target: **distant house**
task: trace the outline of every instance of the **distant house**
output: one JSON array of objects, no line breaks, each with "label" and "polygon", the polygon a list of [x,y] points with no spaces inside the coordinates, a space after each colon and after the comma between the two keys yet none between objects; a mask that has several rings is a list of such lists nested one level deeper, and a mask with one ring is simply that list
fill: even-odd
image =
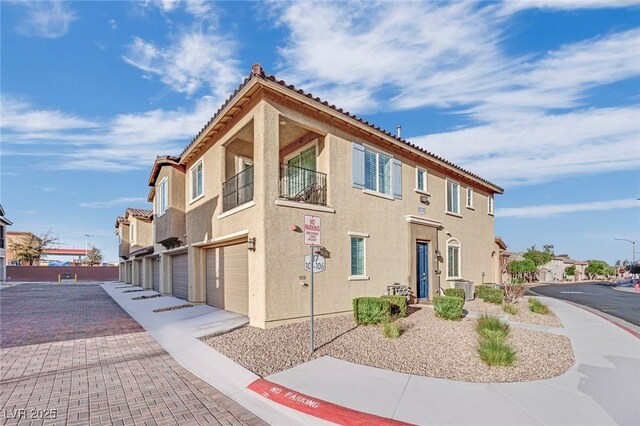
[{"label": "distant house", "polygon": [[0,206],[0,281],[4,281],[6,278],[6,268],[7,260],[6,247],[7,243],[6,234],[6,227],[14,224],[5,217],[5,212],[1,204]]},{"label": "distant house", "polygon": [[132,208],[127,208],[124,216],[118,217],[115,225],[117,234],[119,238],[120,276],[120,280],[126,283],[131,283],[137,285],[143,285],[145,276],[150,274],[144,260],[147,256],[153,254],[153,231],[152,226],[153,214],[152,210]]},{"label": "distant house", "polygon": [[[545,282],[583,281],[586,277],[585,270],[589,262],[575,260],[565,256],[555,256],[552,260],[541,267],[538,273],[538,281]],[[573,266],[577,268],[574,276],[567,276],[565,272],[568,267]]]},{"label": "distant house", "polygon": [[[33,233],[29,232],[19,231],[6,231],[6,265],[19,265],[26,266],[30,264],[26,261],[21,262],[17,260],[14,252],[11,247],[13,242],[21,240],[25,238],[36,237]],[[35,260],[33,263],[34,266],[40,266],[40,260]]]}]

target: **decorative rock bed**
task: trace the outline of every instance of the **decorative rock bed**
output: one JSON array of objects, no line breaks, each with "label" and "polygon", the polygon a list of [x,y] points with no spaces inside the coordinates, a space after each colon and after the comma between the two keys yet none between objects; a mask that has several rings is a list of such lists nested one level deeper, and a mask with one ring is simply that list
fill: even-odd
[{"label": "decorative rock bed", "polygon": [[388,339],[382,336],[379,326],[357,326],[350,315],[316,320],[316,353],[310,357],[308,351],[308,322],[289,324],[266,330],[248,326],[217,336],[201,338],[205,343],[259,375],[266,376],[285,370],[312,359],[327,355],[360,364],[411,374],[473,382],[512,382],[538,380],[557,376],[568,370],[575,362],[569,339],[564,336],[513,327],[507,342],[516,350],[518,358],[513,367],[489,367],[482,363],[476,351],[478,337],[475,331],[476,320],[468,317],[458,321],[450,321],[437,318],[431,308],[416,308],[414,313],[399,321],[405,332],[398,339]]},{"label": "decorative rock bed", "polygon": [[145,289],[130,289],[132,290],[128,290],[121,292],[123,293],[127,293],[138,292],[149,291]]},{"label": "decorative rock bed", "polygon": [[534,324],[552,327],[563,327],[562,322],[552,311],[545,315],[537,314],[530,311],[528,301],[529,297],[524,297],[515,305],[518,309],[517,315],[510,315],[503,310],[503,305],[499,305],[485,302],[477,298],[475,300],[465,302],[464,310],[478,313],[491,315],[508,318],[512,322],[518,322]]},{"label": "decorative rock bed", "polygon": [[153,294],[155,295],[142,296],[136,297],[134,297],[130,300],[143,300],[155,298],[160,297],[162,297],[162,295],[158,294]]},{"label": "decorative rock bed", "polygon": [[156,313],[171,311],[186,308],[190,308],[195,306],[192,304],[181,304],[183,305],[178,305],[169,307],[154,309],[153,312]]}]

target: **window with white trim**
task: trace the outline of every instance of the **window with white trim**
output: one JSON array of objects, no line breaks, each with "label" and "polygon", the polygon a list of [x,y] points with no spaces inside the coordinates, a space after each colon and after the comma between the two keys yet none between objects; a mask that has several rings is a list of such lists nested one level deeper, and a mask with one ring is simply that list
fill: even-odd
[{"label": "window with white trim", "polygon": [[473,188],[467,187],[466,192],[466,207],[471,208],[473,208],[473,197],[474,193]]},{"label": "window with white trim", "polygon": [[163,215],[168,209],[168,180],[165,176],[158,185],[156,192],[156,215],[159,216]]},{"label": "window with white trim", "polygon": [[135,226],[133,222],[134,221],[132,221],[129,228],[130,233],[129,238],[130,239],[130,243],[134,243],[135,239]]},{"label": "window with white trim", "polygon": [[374,191],[391,196],[391,180],[392,172],[391,168],[392,164],[391,157],[381,153],[365,148],[365,188]]},{"label": "window with white trim", "polygon": [[491,195],[489,196],[488,197],[488,213],[490,214],[494,214],[494,199],[492,195]]},{"label": "window with white trim", "polygon": [[458,183],[454,181],[447,179],[446,182],[446,211],[452,213],[456,214],[460,214],[460,187]]},{"label": "window with white trim", "polygon": [[447,242],[447,278],[460,278],[461,276],[460,272],[461,268],[460,256],[461,248],[460,244],[458,240],[453,239]]},{"label": "window with white trim", "polygon": [[203,195],[203,163],[201,159],[197,164],[192,167],[190,171],[191,189],[191,200],[194,200],[199,197]]},{"label": "window with white trim", "polygon": [[365,238],[358,236],[351,236],[351,276],[365,276]]},{"label": "window with white trim", "polygon": [[427,174],[426,170],[418,167],[416,169],[416,190],[419,191],[426,192],[428,191],[427,180]]}]

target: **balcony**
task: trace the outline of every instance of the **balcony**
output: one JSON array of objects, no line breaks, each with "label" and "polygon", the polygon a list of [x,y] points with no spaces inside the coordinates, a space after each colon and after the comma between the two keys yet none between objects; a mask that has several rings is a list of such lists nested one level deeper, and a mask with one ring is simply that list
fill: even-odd
[{"label": "balcony", "polygon": [[315,171],[289,165],[285,164],[281,164],[280,171],[280,198],[288,200],[308,203],[325,206],[327,202],[326,179],[326,174]]},{"label": "balcony", "polygon": [[240,205],[253,200],[254,192],[254,180],[253,167],[252,165],[223,183],[223,213]]}]

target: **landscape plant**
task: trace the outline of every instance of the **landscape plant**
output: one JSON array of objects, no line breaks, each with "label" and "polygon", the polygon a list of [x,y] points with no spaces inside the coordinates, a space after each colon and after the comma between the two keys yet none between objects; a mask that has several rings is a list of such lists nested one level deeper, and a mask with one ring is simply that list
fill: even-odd
[{"label": "landscape plant", "polygon": [[377,297],[361,297],[353,299],[353,306],[354,318],[357,324],[361,325],[385,323],[390,321],[392,310],[392,304],[387,300]]},{"label": "landscape plant", "polygon": [[382,333],[384,337],[394,339],[400,337],[403,332],[403,331],[401,327],[398,323],[394,321],[395,322],[387,322],[383,323],[382,329]]},{"label": "landscape plant", "polygon": [[93,247],[87,251],[87,259],[85,260],[85,264],[89,266],[93,266],[102,264],[103,258],[103,256],[101,250],[95,247]]},{"label": "landscape plant", "polygon": [[505,302],[511,304],[519,302],[522,297],[526,291],[526,288],[524,284],[516,283],[505,283],[503,289]]},{"label": "landscape plant", "polygon": [[496,288],[490,288],[483,290],[481,299],[486,302],[496,304],[502,304],[504,301],[504,293],[502,289]]},{"label": "landscape plant", "polygon": [[487,289],[491,289],[495,287],[492,286],[483,284],[476,287],[476,297],[483,299],[484,297],[484,293]]},{"label": "landscape plant", "polygon": [[599,260],[589,260],[587,268],[586,267],[585,272],[590,279],[594,279],[599,276],[604,277],[615,275],[615,268],[610,267],[605,261]]},{"label": "landscape plant", "polygon": [[434,309],[436,315],[442,318],[450,320],[459,320],[462,316],[463,312],[464,300],[458,297],[446,296],[436,296],[433,301]]},{"label": "landscape plant", "polygon": [[403,318],[408,315],[408,304],[406,296],[396,295],[382,295],[381,298],[388,301],[392,304],[392,315]]},{"label": "landscape plant", "polygon": [[575,265],[571,265],[567,267],[566,267],[564,272],[566,276],[571,277],[575,276],[576,272],[576,267]]},{"label": "landscape plant", "polygon": [[477,351],[482,361],[490,366],[510,366],[514,364],[517,358],[515,350],[505,342],[509,334],[509,325],[501,320],[497,317],[488,315],[482,315],[478,320],[476,326],[476,330],[479,336],[479,341]]},{"label": "landscape plant", "polygon": [[507,269],[511,277],[511,281],[514,283],[532,282],[535,277],[535,272],[537,271],[537,267],[533,261],[529,259],[525,259],[523,260],[516,260],[512,261],[507,265]]},{"label": "landscape plant", "polygon": [[544,315],[549,313],[549,309],[546,305],[535,298],[529,298],[529,307],[531,311],[538,314],[542,314]]},{"label": "landscape plant", "polygon": [[516,315],[518,312],[518,307],[512,304],[506,303],[508,304],[503,305],[503,310],[507,313],[511,315]]},{"label": "landscape plant", "polygon": [[464,300],[465,300],[465,294],[464,289],[458,288],[448,288],[444,290],[444,292],[445,296],[458,297]]}]

